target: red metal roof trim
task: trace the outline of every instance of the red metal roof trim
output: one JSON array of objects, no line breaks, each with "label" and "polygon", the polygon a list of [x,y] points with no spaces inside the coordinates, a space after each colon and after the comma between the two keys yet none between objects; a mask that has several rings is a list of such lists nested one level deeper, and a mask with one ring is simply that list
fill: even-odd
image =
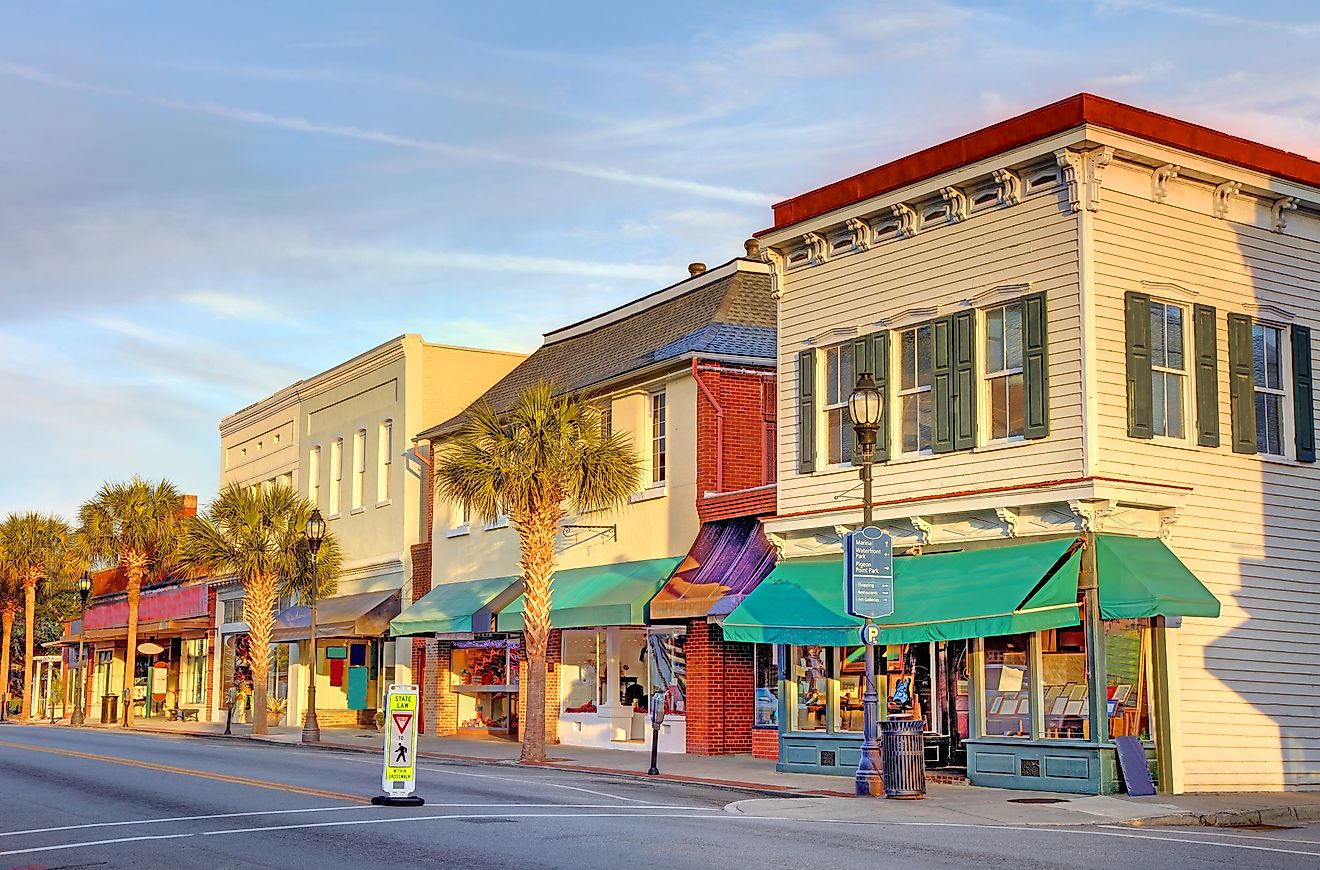
[{"label": "red metal roof trim", "polygon": [[1199,155],[1310,186],[1320,187],[1320,163],[1293,153],[1089,94],[1082,93],[915,153],[851,177],[827,185],[774,205],[774,226],[755,235],[768,233],[1059,133],[1086,124],[1100,126]]}]

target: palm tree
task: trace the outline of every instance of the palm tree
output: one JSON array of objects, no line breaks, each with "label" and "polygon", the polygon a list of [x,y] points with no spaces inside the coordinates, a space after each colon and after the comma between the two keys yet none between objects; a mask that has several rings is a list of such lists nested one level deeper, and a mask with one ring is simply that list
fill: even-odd
[{"label": "palm tree", "polygon": [[639,488],[640,460],[623,434],[604,435],[599,410],[580,394],[557,395],[554,385],[542,382],[523,390],[510,412],[501,416],[483,402],[470,409],[462,428],[445,450],[436,467],[436,486],[441,498],[468,505],[472,513],[487,523],[506,512],[520,537],[520,565],[525,586],[526,717],[521,759],[525,764],[545,761],[546,662],[556,538],[567,514],[619,507]]},{"label": "palm tree", "polygon": [[36,598],[39,585],[46,581],[64,577],[73,566],[74,552],[72,529],[61,519],[52,515],[30,512],[9,515],[0,529],[7,561],[22,587],[25,617],[24,676],[25,683],[21,716],[26,719],[32,715],[35,687],[32,677],[34,661],[34,633],[36,621]]},{"label": "palm tree", "polygon": [[[131,481],[104,485],[95,498],[83,504],[79,512],[79,535],[86,557],[102,567],[117,567],[123,570],[127,583],[128,614],[125,683],[130,686],[136,670],[138,610],[142,583],[149,578],[162,577],[172,568],[177,547],[183,499],[174,485],[165,480],[153,484],[135,476]],[[132,703],[127,703],[124,711],[123,724],[126,728],[132,725]]]},{"label": "palm tree", "polygon": [[[253,734],[267,734],[267,674],[276,603],[283,590],[310,591],[309,570],[311,563],[306,536],[306,523],[314,506],[288,487],[276,486],[266,490],[229,484],[204,514],[189,520],[182,542],[179,564],[194,574],[236,574],[245,589],[244,611],[247,620],[253,682]],[[341,561],[338,546],[332,535],[327,535],[317,559],[318,574],[324,574],[333,589]]]},{"label": "palm tree", "polygon": [[[10,557],[5,540],[4,527],[0,525],[0,704],[7,704],[10,679],[12,632],[15,617],[23,599],[22,586],[19,572],[14,561]],[[8,716],[8,711],[4,710],[0,715]]]}]

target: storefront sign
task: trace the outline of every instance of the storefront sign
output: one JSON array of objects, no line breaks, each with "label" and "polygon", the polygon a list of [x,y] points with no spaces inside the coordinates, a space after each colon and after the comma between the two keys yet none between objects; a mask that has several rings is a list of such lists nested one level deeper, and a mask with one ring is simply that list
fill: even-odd
[{"label": "storefront sign", "polygon": [[893,587],[893,557],[891,536],[875,526],[868,526],[848,533],[845,537],[845,589],[846,611],[851,615],[862,618],[879,618],[894,614]]},{"label": "storefront sign", "polygon": [[383,788],[390,797],[408,797],[415,789],[415,757],[419,692],[417,685],[390,685],[387,695],[385,728]]},{"label": "storefront sign", "polygon": [[[140,623],[204,616],[208,614],[208,588],[205,584],[144,592],[140,597],[138,618]],[[127,600],[97,605],[86,610],[84,620],[87,630],[127,626],[128,608]]]}]

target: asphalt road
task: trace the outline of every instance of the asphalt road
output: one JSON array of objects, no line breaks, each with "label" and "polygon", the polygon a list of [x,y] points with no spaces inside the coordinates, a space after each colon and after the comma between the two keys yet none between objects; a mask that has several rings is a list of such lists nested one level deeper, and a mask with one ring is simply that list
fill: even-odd
[{"label": "asphalt road", "polygon": [[422,764],[417,792],[428,800],[423,808],[384,808],[368,804],[379,791],[380,765],[368,755],[248,742],[13,725],[0,728],[0,867],[342,868],[393,867],[518,868],[755,868],[759,870],[849,870],[860,867],[955,868],[1163,867],[1314,868],[1320,865],[1320,826],[1256,832],[1191,829],[1013,828],[970,825],[859,824],[741,816],[723,811],[726,805],[749,795],[712,788],[494,765]]}]

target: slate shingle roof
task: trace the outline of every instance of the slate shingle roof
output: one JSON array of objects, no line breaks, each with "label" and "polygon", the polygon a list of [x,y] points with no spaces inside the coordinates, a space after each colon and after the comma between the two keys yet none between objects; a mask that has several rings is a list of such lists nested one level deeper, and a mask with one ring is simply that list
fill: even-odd
[{"label": "slate shingle roof", "polygon": [[[498,411],[508,410],[523,389],[541,380],[551,381],[564,391],[584,390],[646,368],[693,353],[756,358],[773,365],[776,351],[776,309],[770,294],[770,276],[766,273],[737,270],[729,275],[625,317],[571,337],[555,340],[555,333],[548,334],[546,342],[477,400],[487,402]],[[461,414],[420,434],[422,438],[433,437],[454,428],[463,419]]]}]

